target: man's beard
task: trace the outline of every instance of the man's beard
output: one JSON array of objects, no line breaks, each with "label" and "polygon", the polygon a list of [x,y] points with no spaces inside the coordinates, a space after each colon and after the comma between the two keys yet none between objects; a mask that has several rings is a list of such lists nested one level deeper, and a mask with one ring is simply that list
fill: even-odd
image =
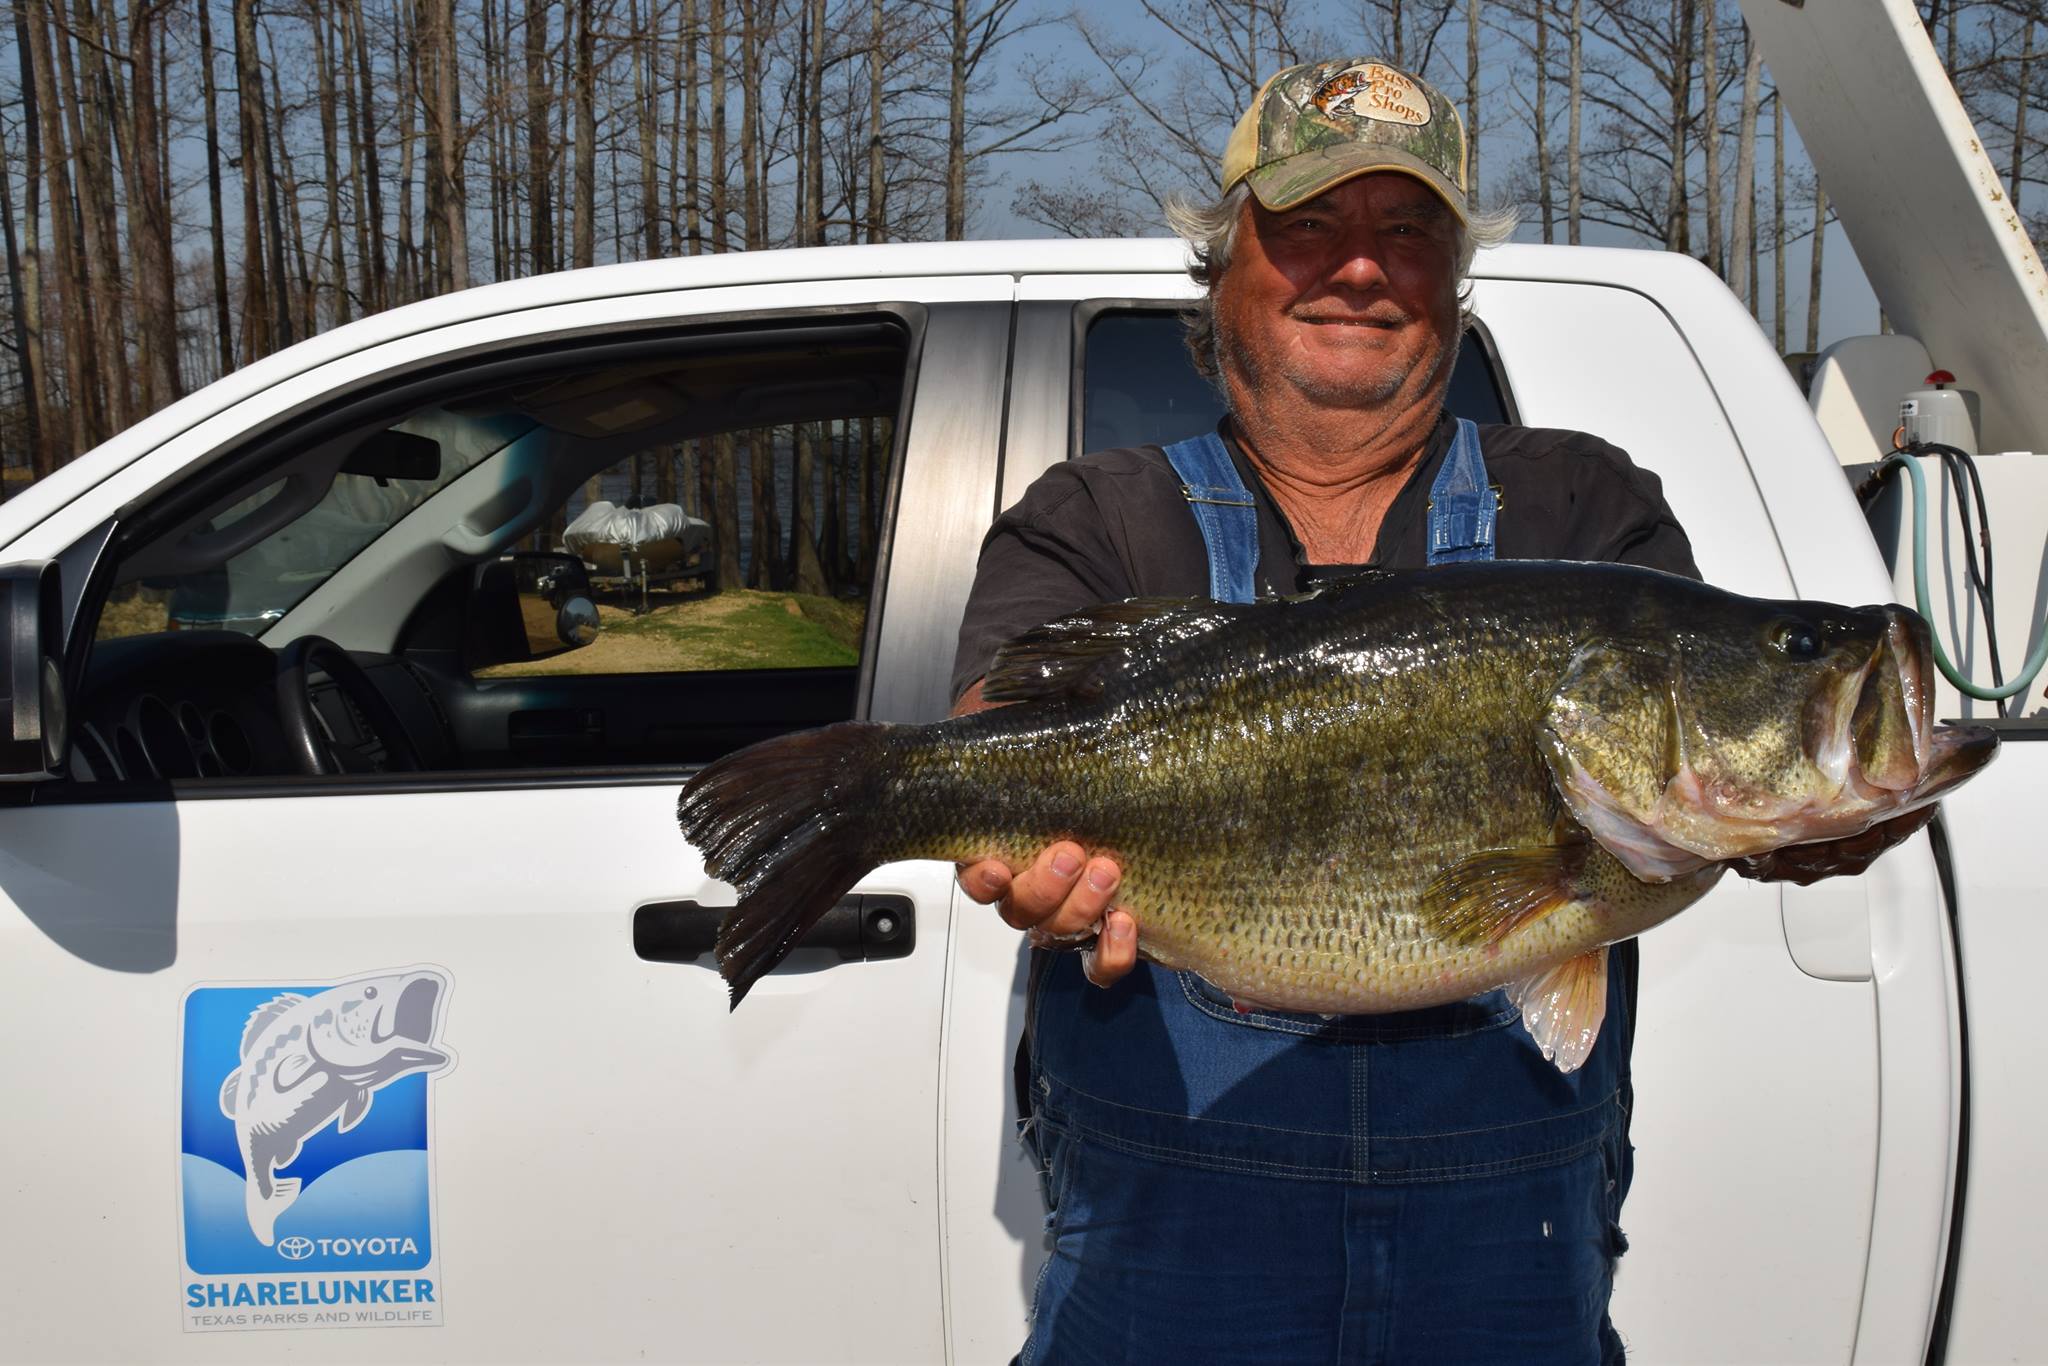
[{"label": "man's beard", "polygon": [[[1334,381],[1316,374],[1277,370],[1253,348],[1245,345],[1220,308],[1213,310],[1215,358],[1220,378],[1236,371],[1253,390],[1262,390],[1276,381],[1285,382],[1315,404],[1337,408],[1368,407],[1383,404],[1400,393],[1424,357],[1405,364],[1392,360],[1377,375]],[[1428,377],[1432,385],[1455,356],[1455,346],[1441,347]],[[1228,383],[1220,384],[1227,405],[1231,402]],[[1400,322],[1409,321],[1404,312]]]}]

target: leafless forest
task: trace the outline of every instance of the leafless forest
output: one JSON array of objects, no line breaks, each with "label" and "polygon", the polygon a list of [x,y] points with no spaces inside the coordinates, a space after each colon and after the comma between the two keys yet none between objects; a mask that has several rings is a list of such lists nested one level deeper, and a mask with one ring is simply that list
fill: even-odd
[{"label": "leafless forest", "polygon": [[[0,327],[0,459],[18,481],[39,475],[224,372],[361,315],[469,285],[618,260],[803,245],[1015,234],[1019,220],[1062,233],[1155,233],[1166,193],[1209,186],[1228,127],[1263,75],[1290,61],[1373,50],[1428,76],[1465,105],[1481,199],[1521,205],[1528,235],[1548,241],[1627,240],[1692,253],[1721,273],[1788,351],[1816,344],[1825,204],[1732,0],[1139,0],[1066,12],[1043,0],[12,0],[0,46],[0,200],[8,275]],[[1918,0],[1935,43],[2038,241],[2048,220],[2047,0]],[[1787,276],[1810,281],[1804,321],[1788,316]]]}]

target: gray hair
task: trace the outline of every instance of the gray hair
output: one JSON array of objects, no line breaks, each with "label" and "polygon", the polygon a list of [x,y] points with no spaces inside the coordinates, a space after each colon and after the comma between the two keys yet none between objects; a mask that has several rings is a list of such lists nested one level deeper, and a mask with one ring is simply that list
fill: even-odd
[{"label": "gray hair", "polygon": [[[1188,242],[1191,254],[1189,275],[1205,292],[1189,314],[1186,341],[1197,371],[1214,380],[1220,373],[1213,301],[1215,286],[1228,266],[1250,191],[1248,183],[1241,180],[1222,196],[1206,202],[1178,193],[1169,196],[1163,207],[1168,227]],[[1469,271],[1478,250],[1509,242],[1518,224],[1517,211],[1513,207],[1475,212],[1457,228],[1456,257],[1461,329],[1471,321]]]}]

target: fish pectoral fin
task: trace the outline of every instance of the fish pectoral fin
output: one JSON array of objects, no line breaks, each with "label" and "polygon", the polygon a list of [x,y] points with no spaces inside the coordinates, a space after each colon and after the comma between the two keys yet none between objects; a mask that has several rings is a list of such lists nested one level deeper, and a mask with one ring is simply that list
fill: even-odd
[{"label": "fish pectoral fin", "polygon": [[1592,1050],[1604,1019],[1607,996],[1607,950],[1604,945],[1508,986],[1509,1000],[1520,1010],[1525,1027],[1542,1052],[1561,1072],[1570,1073],[1582,1065]]},{"label": "fish pectoral fin", "polygon": [[1500,944],[1513,932],[1576,900],[1575,883],[1587,853],[1584,840],[1523,848],[1496,848],[1473,853],[1432,878],[1422,893],[1421,912],[1425,927],[1440,940],[1462,946]]},{"label": "fish pectoral fin", "polygon": [[307,1051],[294,1051],[285,1054],[278,1061],[272,1075],[274,1083],[279,1090],[289,1090],[298,1086],[314,1068],[314,1060]]},{"label": "fish pectoral fin", "polygon": [[1112,677],[1138,671],[1163,651],[1216,630],[1238,619],[1249,609],[1245,606],[1174,598],[1135,598],[1099,606],[1027,631],[999,648],[983,681],[981,696],[988,701],[1020,701],[1062,698],[1085,701],[1099,695]]},{"label": "fish pectoral fin", "polygon": [[351,1129],[363,1118],[370,1106],[373,1093],[368,1089],[356,1091],[344,1105],[339,1117],[338,1132],[345,1132]]}]

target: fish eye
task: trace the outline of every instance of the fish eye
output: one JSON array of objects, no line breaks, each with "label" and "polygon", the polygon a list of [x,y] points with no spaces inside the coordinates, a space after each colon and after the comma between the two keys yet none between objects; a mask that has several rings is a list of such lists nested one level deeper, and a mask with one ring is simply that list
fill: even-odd
[{"label": "fish eye", "polygon": [[1822,648],[1821,632],[1811,624],[1801,620],[1793,619],[1780,622],[1772,631],[1771,644],[1790,659],[1803,661],[1818,658]]},{"label": "fish eye", "polygon": [[378,992],[374,986],[366,986],[363,990],[364,999],[376,999]]}]

